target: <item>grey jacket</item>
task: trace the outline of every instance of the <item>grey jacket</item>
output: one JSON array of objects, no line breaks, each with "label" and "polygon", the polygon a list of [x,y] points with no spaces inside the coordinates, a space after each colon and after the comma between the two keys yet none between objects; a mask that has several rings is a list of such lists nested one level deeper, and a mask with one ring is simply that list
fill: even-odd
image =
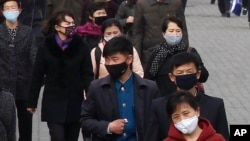
[{"label": "grey jacket", "polygon": [[123,1],[120,5],[116,15],[115,18],[119,20],[119,21],[123,27],[123,31],[127,36],[131,38],[133,34],[132,30],[133,24],[127,24],[126,21],[129,16],[134,16],[135,12],[136,4],[132,5],[132,4],[129,5],[127,1]]},{"label": "grey jacket", "polygon": [[16,99],[23,100],[27,99],[27,90],[30,77],[33,63],[36,52],[35,38],[32,37],[31,28],[27,26],[23,25],[19,23],[17,30],[16,36],[13,43],[11,43],[11,41],[8,35],[9,35],[7,26],[6,25],[4,21],[0,26],[0,77],[0,86],[8,91],[9,91],[14,95]]},{"label": "grey jacket", "polygon": [[12,94],[4,91],[0,88],[0,141],[16,141],[16,115],[15,102],[13,97]]}]

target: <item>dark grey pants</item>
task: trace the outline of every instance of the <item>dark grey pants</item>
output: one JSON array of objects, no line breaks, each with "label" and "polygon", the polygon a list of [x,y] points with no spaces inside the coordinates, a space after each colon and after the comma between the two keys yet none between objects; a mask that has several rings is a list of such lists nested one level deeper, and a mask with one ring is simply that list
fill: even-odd
[{"label": "dark grey pants", "polygon": [[49,132],[51,137],[51,141],[78,141],[79,134],[80,130],[80,124],[79,122],[71,123],[61,123],[63,124],[57,123],[53,123],[49,122],[47,123],[49,130]]}]

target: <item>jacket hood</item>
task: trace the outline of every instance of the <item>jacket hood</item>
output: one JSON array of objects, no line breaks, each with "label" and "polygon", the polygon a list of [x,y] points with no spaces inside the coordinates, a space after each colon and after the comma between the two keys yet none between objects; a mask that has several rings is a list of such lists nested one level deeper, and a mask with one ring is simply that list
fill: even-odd
[{"label": "jacket hood", "polygon": [[[199,117],[199,121],[198,124],[199,126],[202,130],[201,134],[200,134],[198,139],[196,140],[199,141],[204,141],[210,138],[210,137],[215,135],[216,133],[216,132],[209,121],[207,119]],[[176,129],[173,123],[170,126],[170,128],[168,134],[168,138],[171,140],[182,141],[186,141],[185,138],[184,138],[182,133]],[[166,138],[164,141],[168,141]]]}]

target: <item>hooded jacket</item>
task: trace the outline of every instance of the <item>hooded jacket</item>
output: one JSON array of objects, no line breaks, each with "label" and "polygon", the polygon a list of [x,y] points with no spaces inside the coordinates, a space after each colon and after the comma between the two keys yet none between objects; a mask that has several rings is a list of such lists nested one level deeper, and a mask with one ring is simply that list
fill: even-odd
[{"label": "hooded jacket", "polygon": [[[202,129],[202,131],[197,140],[198,141],[225,141],[225,140],[222,135],[218,134],[212,126],[210,122],[207,119],[203,118],[199,118],[198,126]],[[167,138],[163,141],[186,141],[182,133],[176,129],[173,123],[170,125],[170,129],[168,133],[168,138]]]}]

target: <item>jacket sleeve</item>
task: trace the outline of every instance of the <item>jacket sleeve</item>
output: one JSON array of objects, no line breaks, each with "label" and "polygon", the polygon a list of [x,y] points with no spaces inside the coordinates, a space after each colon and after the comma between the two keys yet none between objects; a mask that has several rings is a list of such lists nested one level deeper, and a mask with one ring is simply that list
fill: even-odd
[{"label": "jacket sleeve", "polygon": [[201,68],[201,73],[200,77],[198,81],[203,83],[206,82],[209,76],[209,72],[208,71],[204,65],[204,64],[199,54],[195,48],[192,48],[191,52],[195,54],[198,58],[200,62],[200,68],[201,66],[200,70]]},{"label": "jacket sleeve", "polygon": [[[95,53],[96,48],[93,48],[91,51],[91,60],[93,68],[93,73],[95,77],[96,75],[97,71],[96,68],[97,70],[96,66],[97,68],[96,64]],[[94,78],[97,79],[99,78]]]},{"label": "jacket sleeve", "polygon": [[29,58],[32,64],[33,66],[34,64],[35,60],[36,56],[35,58],[37,51],[38,47],[36,43],[36,39],[34,35],[33,37],[30,37],[29,50]]},{"label": "jacket sleeve", "polygon": [[16,112],[16,108],[14,98],[11,94],[10,96],[10,100],[9,98],[8,104],[10,104],[9,115],[10,113],[10,118],[8,119],[9,121],[8,125],[9,125],[7,129],[7,135],[8,141],[16,141],[16,115],[17,117]]},{"label": "jacket sleeve", "polygon": [[30,82],[29,87],[28,106],[27,104],[28,108],[36,108],[37,106],[39,95],[42,84],[44,80],[45,70],[44,49],[45,51],[44,46],[41,47],[39,47],[36,57],[34,65]]},{"label": "jacket sleeve", "polygon": [[134,30],[133,34],[134,34],[133,40],[133,44],[138,52],[139,56],[141,57],[142,54],[141,53],[142,40],[143,36],[143,26],[144,22],[143,15],[143,11],[142,7],[140,3],[140,1],[138,1],[136,6],[135,11],[134,24],[133,26]]},{"label": "jacket sleeve", "polygon": [[141,63],[140,58],[135,48],[133,48],[133,59],[132,68],[133,72],[137,73],[139,76],[144,77],[144,71]]},{"label": "jacket sleeve", "polygon": [[226,140],[227,141],[229,141],[229,135],[230,137],[229,132],[228,123],[227,119],[226,112],[223,100],[221,100],[220,103],[221,104],[217,107],[219,108],[218,110],[217,119],[218,119],[217,123],[217,127],[215,127],[216,132],[220,133]]},{"label": "jacket sleeve", "polygon": [[87,99],[83,102],[82,107],[81,116],[80,120],[82,129],[85,133],[92,134],[102,137],[106,136],[107,134],[107,130],[109,122],[108,121],[98,120],[97,117],[97,110],[95,97],[96,97],[95,85],[97,84],[91,83],[89,89],[87,97]]},{"label": "jacket sleeve", "polygon": [[154,110],[154,106],[153,101],[161,96],[157,84],[153,81],[149,80],[151,88],[153,89],[148,93],[152,95],[151,100],[149,104],[148,110],[144,116],[145,116],[145,122],[144,137],[143,137],[145,141],[159,141],[159,126],[156,115]]},{"label": "jacket sleeve", "polygon": [[176,9],[178,9],[176,14],[178,14],[176,16],[181,19],[183,26],[183,41],[184,41],[186,46],[189,46],[188,31],[186,23],[185,15],[183,7],[181,3],[182,3],[180,0],[180,5],[177,7],[180,7]]},{"label": "jacket sleeve", "polygon": [[90,54],[90,50],[89,49],[84,42],[82,42],[82,46],[85,50],[83,55],[84,59],[83,57],[83,63],[81,72],[83,85],[84,89],[86,92],[87,94],[88,92],[88,88],[91,82],[94,78],[93,68]]},{"label": "jacket sleeve", "polygon": [[152,101],[150,112],[151,112],[148,116],[148,122],[146,123],[145,132],[145,141],[160,141],[159,129],[159,125],[157,119],[155,111],[154,103]]},{"label": "jacket sleeve", "polygon": [[126,25],[127,16],[126,18],[124,14],[125,12],[125,6],[124,8],[125,2],[122,3],[121,3],[116,14],[115,18],[119,20],[119,21],[122,26],[123,27],[127,26]]},{"label": "jacket sleeve", "polygon": [[[11,130],[8,131],[8,140],[11,141],[16,141],[16,133],[15,135],[16,131],[15,133],[16,127],[16,108],[14,104],[13,105],[13,107],[11,113],[12,113],[11,120]],[[14,103],[14,101],[12,102]]]}]

